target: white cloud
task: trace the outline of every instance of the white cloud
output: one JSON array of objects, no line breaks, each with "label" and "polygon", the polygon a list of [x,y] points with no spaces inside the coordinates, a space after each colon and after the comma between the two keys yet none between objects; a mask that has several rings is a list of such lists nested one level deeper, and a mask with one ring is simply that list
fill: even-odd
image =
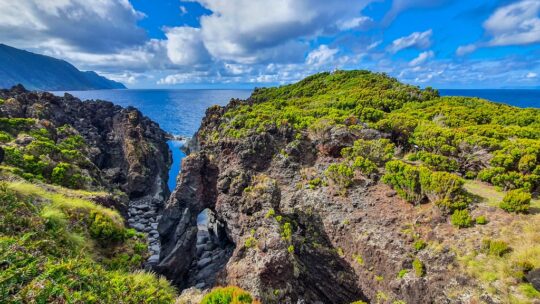
[{"label": "white cloud", "polygon": [[434,57],[434,52],[432,51],[428,51],[420,53],[415,59],[414,59],[408,64],[411,66],[416,66],[422,64],[428,60]]},{"label": "white cloud", "polygon": [[388,46],[388,50],[392,53],[396,53],[403,49],[412,48],[417,48],[422,49],[427,48],[431,46],[431,41],[432,31],[431,29],[423,32],[415,32],[407,36],[399,38],[393,41],[391,45]]},{"label": "white cloud", "polygon": [[456,55],[461,56],[462,56],[466,55],[475,51],[478,47],[476,44],[467,44],[469,45],[459,46],[456,51]]},{"label": "white cloud", "polygon": [[203,43],[200,31],[200,29],[191,27],[176,27],[174,28],[169,28],[165,29],[167,52],[169,59],[175,64],[183,66],[209,62],[210,57]]},{"label": "white cloud", "polygon": [[498,8],[484,23],[483,25],[487,32],[493,37],[488,44],[492,46],[517,45],[536,43],[540,42],[540,19],[538,16],[540,12],[540,1],[536,0],[524,0]]},{"label": "white cloud", "polygon": [[328,63],[334,60],[334,55],[338,53],[339,51],[338,49],[334,49],[330,48],[326,45],[320,45],[319,48],[318,48],[314,50],[309,53],[306,59],[306,63],[309,65],[320,66]]},{"label": "white cloud", "polygon": [[539,74],[532,72],[530,72],[526,74],[526,78],[533,79],[531,78],[536,78],[538,75]]},{"label": "white cloud", "polygon": [[434,7],[440,5],[447,1],[443,0],[393,0],[391,8],[387,13],[383,19],[383,24],[387,25],[395,19],[401,12],[411,8],[418,7]]},{"label": "white cloud", "polygon": [[353,29],[365,29],[373,25],[374,24],[374,20],[372,18],[364,16],[359,16],[361,17],[353,17],[355,18],[339,21],[338,21],[337,25],[339,29],[343,31]]},{"label": "white cloud", "polygon": [[201,27],[204,43],[210,54],[217,59],[232,61],[240,63],[253,63],[267,60],[289,62],[302,60],[301,56],[292,56],[284,50],[295,43],[297,50],[301,49],[297,39],[303,38],[335,28],[339,22],[357,17],[362,9],[375,0],[356,0],[352,2],[348,0],[329,1],[325,0],[277,0],[273,1],[261,0],[191,0],[199,3],[213,13],[201,17]]},{"label": "white cloud", "polygon": [[128,0],[100,1],[74,0],[49,0],[45,1],[35,0],[0,0],[0,41],[24,48],[40,48],[54,44],[59,44],[64,48],[71,48],[78,51],[87,51],[97,53],[105,53],[145,43],[146,37],[145,31],[137,26],[137,21],[145,16],[134,9]]}]

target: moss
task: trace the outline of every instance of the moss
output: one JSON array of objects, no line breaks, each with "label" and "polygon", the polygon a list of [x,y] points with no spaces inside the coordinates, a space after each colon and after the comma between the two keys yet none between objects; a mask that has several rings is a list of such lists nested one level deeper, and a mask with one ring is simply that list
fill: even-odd
[{"label": "moss", "polygon": [[274,216],[275,214],[275,210],[273,209],[269,209],[265,215],[265,218],[269,218]]},{"label": "moss", "polygon": [[401,279],[402,278],[408,273],[409,273],[409,270],[407,269],[403,269],[399,271],[397,277]]},{"label": "moss", "polygon": [[413,248],[415,251],[419,251],[423,249],[427,246],[427,243],[424,241],[420,239],[413,243]]},{"label": "moss", "polygon": [[295,249],[296,248],[292,245],[289,245],[287,249],[288,252],[292,254],[293,252],[294,254]]},{"label": "moss", "polygon": [[257,239],[252,236],[251,236],[245,240],[244,243],[244,247],[249,249],[250,248],[254,248],[257,244]]}]

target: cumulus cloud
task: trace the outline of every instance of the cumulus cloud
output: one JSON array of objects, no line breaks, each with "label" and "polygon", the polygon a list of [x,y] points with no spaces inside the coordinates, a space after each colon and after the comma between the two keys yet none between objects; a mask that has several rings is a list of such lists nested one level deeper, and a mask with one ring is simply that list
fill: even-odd
[{"label": "cumulus cloud", "polygon": [[166,42],[167,50],[167,54],[172,63],[179,65],[191,65],[210,61],[210,56],[205,47],[201,36],[200,29],[191,27],[177,27],[165,29],[165,34],[167,38]]},{"label": "cumulus cloud", "polygon": [[306,64],[311,65],[320,66],[328,63],[334,60],[334,55],[338,53],[339,51],[338,49],[334,49],[330,48],[326,45],[321,45],[316,49],[314,50],[309,53],[306,59]]},{"label": "cumulus cloud", "polygon": [[535,78],[539,75],[538,74],[533,72],[530,72],[526,74],[526,78],[531,79]]},{"label": "cumulus cloud", "polygon": [[[8,44],[12,44],[25,48],[34,48],[51,45],[61,45],[65,48],[71,48],[78,51],[85,51],[97,53],[105,53],[137,45],[144,44],[147,38],[145,31],[137,26],[136,22],[145,16],[134,9],[128,0],[97,1],[77,0],[49,0],[45,1],[33,0],[0,0],[0,40]],[[28,39],[30,34],[33,39]]]},{"label": "cumulus cloud", "polygon": [[540,20],[539,16],[540,10],[540,1],[536,0],[525,0],[519,2],[504,6],[498,9],[485,21],[483,25],[487,32],[493,36],[488,45],[496,46],[513,45],[522,45],[540,42]]},{"label": "cumulus cloud", "polygon": [[404,49],[411,48],[425,49],[431,46],[431,42],[432,30],[430,29],[423,32],[414,32],[407,36],[399,38],[393,41],[391,45],[388,46],[388,50],[392,53],[396,53]]},{"label": "cumulus cloud", "polygon": [[424,63],[428,60],[434,57],[434,52],[432,51],[427,51],[421,53],[408,64],[411,66],[415,66],[420,65]]},{"label": "cumulus cloud", "polygon": [[[201,17],[201,27],[204,43],[210,54],[215,58],[243,63],[252,63],[266,60],[276,54],[286,50],[284,46],[290,46],[293,40],[329,30],[336,27],[338,22],[342,22],[357,16],[363,8],[374,0],[357,0],[352,2],[347,0],[328,1],[324,0],[278,0],[274,1],[260,0],[191,0],[199,3],[213,13]],[[286,55],[282,58],[274,56],[273,61],[289,61],[301,59],[297,57],[290,57]]]}]

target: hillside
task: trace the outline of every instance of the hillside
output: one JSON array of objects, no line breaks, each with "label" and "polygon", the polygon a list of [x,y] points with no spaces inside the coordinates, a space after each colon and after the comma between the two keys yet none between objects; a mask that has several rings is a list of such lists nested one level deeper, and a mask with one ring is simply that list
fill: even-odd
[{"label": "hillside", "polygon": [[[168,201],[158,228],[162,245],[160,262],[156,268],[181,288],[193,286],[204,289],[216,285],[237,285],[251,292],[265,303],[346,303],[366,301],[373,303],[534,303],[540,299],[540,226],[538,194],[540,185],[540,109],[520,109],[475,98],[439,97],[437,91],[405,85],[390,77],[365,71],[335,71],[311,76],[295,84],[274,88],[257,89],[248,100],[232,100],[227,106],[208,109],[201,127],[189,146],[190,155],[184,160],[177,187]],[[201,226],[201,214],[210,219]]]},{"label": "hillside", "polygon": [[53,91],[76,90],[111,89],[125,89],[126,87],[121,83],[110,80],[91,71],[84,72],[80,71],[68,62],[51,57],[32,53],[27,51],[20,50],[0,43],[0,88],[9,88],[20,83],[30,90],[42,90]]}]

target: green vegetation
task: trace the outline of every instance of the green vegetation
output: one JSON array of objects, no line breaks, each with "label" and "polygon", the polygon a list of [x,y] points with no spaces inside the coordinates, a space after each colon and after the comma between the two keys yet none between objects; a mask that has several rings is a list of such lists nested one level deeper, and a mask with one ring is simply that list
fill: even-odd
[{"label": "green vegetation", "polygon": [[428,244],[424,241],[420,239],[416,241],[415,241],[413,245],[414,250],[416,251],[420,251],[424,249],[427,245]]},{"label": "green vegetation", "polygon": [[472,217],[470,215],[467,209],[463,210],[455,210],[453,214],[451,216],[451,224],[459,228],[464,228],[471,227],[473,223]]},{"label": "green vegetation", "polygon": [[[85,157],[88,149],[82,137],[71,127],[66,125],[55,130],[45,128],[39,125],[32,119],[8,118],[0,118],[0,142],[5,152],[5,163],[16,168],[14,172],[28,180],[40,180],[75,189],[92,188],[96,185],[95,179],[98,175],[90,161]],[[24,138],[21,142],[27,142],[23,145],[17,145],[17,139]]]},{"label": "green vegetation", "polygon": [[500,204],[500,208],[508,212],[523,213],[528,212],[530,206],[531,200],[531,194],[522,189],[518,189],[516,190],[512,190],[507,193],[504,198]]},{"label": "green vegetation", "polygon": [[416,257],[413,261],[412,266],[416,275],[416,276],[420,277],[424,276],[425,272],[425,268],[423,262],[417,258]]},{"label": "green vegetation", "polygon": [[484,216],[479,216],[475,218],[475,223],[479,225],[484,225],[488,223],[488,221],[486,217]]},{"label": "green vegetation", "polygon": [[341,163],[337,164],[331,164],[325,172],[326,177],[332,181],[342,192],[345,192],[348,187],[352,185],[354,174],[353,168],[345,163]]},{"label": "green vegetation", "polygon": [[59,302],[82,303],[114,302],[121,298],[124,303],[173,303],[176,293],[166,280],[158,278],[153,275],[139,271],[147,251],[144,239],[142,235],[124,227],[120,215],[114,211],[95,204],[85,198],[86,194],[82,192],[71,192],[62,188],[43,189],[38,186],[21,181],[16,183],[0,184],[0,259],[3,267],[0,273],[0,298],[2,302],[35,302],[40,303]]},{"label": "green vegetation", "polygon": [[256,300],[254,300],[252,296],[247,292],[237,287],[230,286],[226,287],[219,287],[212,289],[212,291],[203,297],[201,304],[251,304],[255,304],[260,303]]},{"label": "green vegetation", "polygon": [[496,240],[486,239],[482,241],[482,250],[488,254],[491,255],[501,257],[507,253],[511,251],[508,244],[504,241]]},{"label": "green vegetation", "polygon": [[403,279],[408,272],[409,274],[409,270],[407,269],[403,269],[399,271],[397,277],[401,279],[402,277]]}]

